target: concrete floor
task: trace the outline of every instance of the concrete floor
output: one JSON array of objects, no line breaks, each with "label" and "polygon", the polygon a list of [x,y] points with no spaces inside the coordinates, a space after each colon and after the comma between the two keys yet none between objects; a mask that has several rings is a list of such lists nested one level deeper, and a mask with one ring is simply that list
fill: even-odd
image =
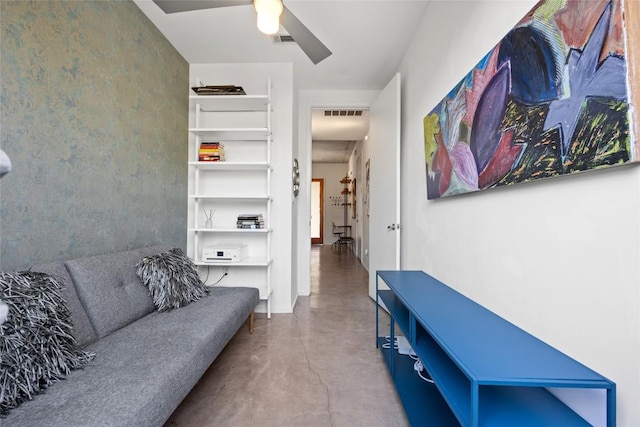
[{"label": "concrete floor", "polygon": [[273,314],[269,321],[264,314],[256,314],[254,335],[250,335],[244,327],[240,330],[164,426],[231,426],[236,427],[265,426],[408,426],[407,420],[379,351],[375,346],[375,304],[368,296],[368,273],[351,253],[339,254],[329,246],[312,246],[311,297],[299,297],[293,314]]}]

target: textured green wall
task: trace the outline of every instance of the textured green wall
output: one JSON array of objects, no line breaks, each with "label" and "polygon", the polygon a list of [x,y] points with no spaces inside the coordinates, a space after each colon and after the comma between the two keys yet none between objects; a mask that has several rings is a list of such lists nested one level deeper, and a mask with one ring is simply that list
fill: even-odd
[{"label": "textured green wall", "polygon": [[0,267],[4,270],[24,268],[39,263],[104,253],[162,242],[186,248],[187,184],[188,64],[132,1],[1,1],[0,5],[1,41],[1,113],[0,146],[11,158],[13,170],[0,181]]}]

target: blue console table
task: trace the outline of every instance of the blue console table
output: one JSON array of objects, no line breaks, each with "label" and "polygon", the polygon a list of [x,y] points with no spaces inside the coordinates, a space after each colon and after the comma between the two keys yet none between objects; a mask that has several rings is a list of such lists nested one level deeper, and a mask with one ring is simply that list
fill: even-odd
[{"label": "blue console table", "polygon": [[[422,271],[376,271],[376,302],[382,301],[391,314],[390,341],[393,342],[396,324],[403,333],[435,383],[431,384],[420,379],[413,370],[414,360],[382,345],[388,340],[379,334],[379,307],[376,312],[376,327],[377,345],[381,350],[410,422],[413,426],[494,426],[498,427],[551,426],[590,426],[587,422],[552,394],[546,388],[585,388],[606,390],[606,422],[609,427],[615,427],[615,383],[602,376],[471,300]],[[382,288],[380,279],[388,286],[388,290]]]}]

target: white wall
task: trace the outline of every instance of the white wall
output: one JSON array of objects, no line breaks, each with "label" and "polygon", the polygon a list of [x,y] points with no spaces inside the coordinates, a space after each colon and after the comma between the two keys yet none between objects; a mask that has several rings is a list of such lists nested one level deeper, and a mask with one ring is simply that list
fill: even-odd
[{"label": "white wall", "polygon": [[[271,162],[273,170],[272,175],[271,191],[273,199],[272,206],[271,225],[273,230],[272,237],[272,253],[271,282],[273,291],[272,298],[272,312],[277,313],[288,313],[292,312],[294,302],[292,298],[292,193],[291,189],[293,133],[292,119],[293,115],[293,68],[291,64],[190,64],[190,85],[195,87],[198,77],[206,84],[233,84],[242,86],[248,94],[265,94],[267,78],[271,76],[272,90],[272,132],[273,136]],[[220,285],[234,285],[234,275],[241,279],[254,273],[232,269],[229,270],[229,276],[224,278]],[[263,312],[266,308],[265,303],[261,302],[256,311]],[[193,194],[193,178],[190,177],[189,194]],[[192,241],[188,240],[188,251],[192,250]]]},{"label": "white wall", "polygon": [[[323,231],[323,244],[332,244],[337,240],[337,236],[332,234],[332,225],[333,221],[337,225],[344,225],[344,207],[340,204],[344,201],[341,192],[344,187],[339,181],[344,178],[348,171],[348,163],[312,163],[312,179],[324,179],[324,209],[323,214],[324,218]],[[347,212],[347,219],[350,220],[350,209]],[[338,205],[335,205],[336,197]]]},{"label": "white wall", "polygon": [[[296,304],[299,291],[298,288],[299,284],[297,280],[299,266],[294,255],[298,253],[300,243],[297,238],[298,234],[299,216],[299,210],[298,206],[299,198],[293,195],[293,181],[290,182],[290,191],[292,196],[290,209],[291,211],[291,238],[290,245],[292,253],[291,260],[291,271],[290,275],[291,281],[290,295],[291,305],[291,312]],[[291,168],[291,176],[293,176],[293,159],[299,160],[299,145],[297,141],[298,134],[294,130],[298,129],[298,114],[292,114],[292,141],[291,145],[292,151],[292,159],[290,160]],[[292,112],[297,112],[297,96],[293,96]],[[293,93],[297,93],[296,80],[294,76],[293,81]],[[299,170],[299,162],[298,167]]]},{"label": "white wall", "polygon": [[640,427],[640,169],[628,166],[431,201],[427,202],[422,119],[435,105],[508,31],[537,1],[479,1],[430,2],[420,27],[399,68],[403,76],[402,129],[402,268],[424,270],[541,339],[616,382],[618,426]]}]

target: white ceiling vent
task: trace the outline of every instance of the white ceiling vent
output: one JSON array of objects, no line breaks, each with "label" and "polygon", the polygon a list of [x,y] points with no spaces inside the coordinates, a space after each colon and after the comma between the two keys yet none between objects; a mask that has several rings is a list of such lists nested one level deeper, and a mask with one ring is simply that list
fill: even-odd
[{"label": "white ceiling vent", "polygon": [[363,110],[325,110],[324,112],[324,116],[349,116],[347,117],[356,116],[362,116],[363,112]]},{"label": "white ceiling vent", "polygon": [[272,36],[273,43],[277,44],[284,43],[295,43],[295,41],[291,35],[276,35]]}]

